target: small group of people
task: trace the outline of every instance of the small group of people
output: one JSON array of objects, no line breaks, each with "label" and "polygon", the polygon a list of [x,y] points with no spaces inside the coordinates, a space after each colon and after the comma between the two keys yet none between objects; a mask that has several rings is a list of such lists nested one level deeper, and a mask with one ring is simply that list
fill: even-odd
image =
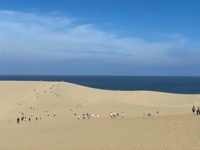
[{"label": "small group of people", "polygon": [[82,114],[83,121],[85,119],[90,119],[91,115],[88,113],[84,114]]},{"label": "small group of people", "polygon": [[19,125],[20,121],[22,121],[20,122],[26,121],[26,117],[23,112],[19,112],[19,114],[22,116],[17,118],[17,122]]},{"label": "small group of people", "polygon": [[[50,116],[50,113],[46,110],[42,112],[47,114],[46,115],[46,116]],[[53,117],[59,116],[55,113],[54,112]],[[54,104],[53,103],[53,105],[54,105]]]},{"label": "small group of people", "polygon": [[[82,114],[82,118],[83,120],[93,118],[93,119],[97,117],[99,117],[99,115],[86,113],[87,114]],[[76,116],[77,115],[77,119],[80,120],[80,116],[78,115],[75,113],[76,114],[72,114]]]},{"label": "small group of people", "polygon": [[[18,117],[16,121],[19,125],[20,123],[21,122],[25,122],[27,118],[24,114],[23,112],[19,112],[19,113],[21,116],[22,117]],[[35,119],[37,122],[40,118],[41,121],[41,117],[35,117]],[[29,123],[31,121],[31,117],[33,117],[33,115],[30,115],[32,116],[28,118]],[[8,121],[11,122],[11,120]]]},{"label": "small group of people", "polygon": [[[22,123],[24,121],[25,122],[26,121],[26,117],[21,117],[21,120],[20,117],[17,118],[17,122],[19,125],[21,121]],[[34,119],[37,121],[40,119],[41,121],[41,117],[39,118],[37,117]],[[28,119],[29,123],[31,121],[31,117],[29,117]]]},{"label": "small group of people", "polygon": [[[111,112],[110,113],[110,118],[112,119],[116,118],[120,116],[120,113],[115,113],[117,112],[113,111]],[[124,116],[124,113],[122,111],[121,113],[121,118],[125,117]]]},{"label": "small group of people", "polygon": [[152,114],[150,113],[145,114],[144,112],[143,116],[152,116]]},{"label": "small group of people", "polygon": [[192,112],[195,114],[196,111],[196,115],[200,115],[200,109],[199,105],[196,109],[195,106],[192,107]]}]

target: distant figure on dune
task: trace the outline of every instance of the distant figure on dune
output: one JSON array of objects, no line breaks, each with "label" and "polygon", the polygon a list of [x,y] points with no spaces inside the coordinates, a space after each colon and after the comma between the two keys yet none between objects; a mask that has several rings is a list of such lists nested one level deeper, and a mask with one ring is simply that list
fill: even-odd
[{"label": "distant figure on dune", "polygon": [[200,108],[199,105],[196,111],[197,115],[200,115]]},{"label": "distant figure on dune", "polygon": [[113,115],[114,119],[116,116],[116,112],[114,110]]},{"label": "distant figure on dune", "polygon": [[54,117],[56,117],[56,113],[55,112]]},{"label": "distant figure on dune", "polygon": [[111,120],[113,116],[112,117],[113,113],[111,111],[110,114]]},{"label": "distant figure on dune", "polygon": [[121,116],[123,119],[124,117],[124,113],[122,111]]},{"label": "distant figure on dune", "polygon": [[195,113],[195,106],[192,107],[192,112]]},{"label": "distant figure on dune", "polygon": [[90,115],[93,117],[91,118],[95,118],[95,114]]},{"label": "distant figure on dune", "polygon": [[18,116],[17,121],[18,125],[20,122],[20,118]]},{"label": "distant figure on dune", "polygon": [[21,121],[25,120],[24,119],[24,117],[21,117]]}]

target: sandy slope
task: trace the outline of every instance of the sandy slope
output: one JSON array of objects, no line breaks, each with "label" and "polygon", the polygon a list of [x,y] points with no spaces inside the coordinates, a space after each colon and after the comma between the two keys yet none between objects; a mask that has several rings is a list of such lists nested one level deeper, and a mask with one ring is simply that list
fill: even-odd
[{"label": "sandy slope", "polygon": [[[0,82],[0,149],[5,150],[12,150],[16,149],[25,150],[42,150],[47,149],[51,150],[72,149],[88,149],[95,150],[110,149],[108,150],[121,149],[127,150],[136,149],[146,150],[187,149],[200,149],[200,116],[193,115],[191,112],[191,107],[200,105],[200,95],[186,95],[141,91],[134,91],[130,92],[124,91],[113,91],[99,90],[62,82],[6,82]],[[82,120],[82,113],[99,114],[98,118],[87,120]],[[110,119],[110,111],[120,112],[124,111],[124,118],[119,117],[115,119]],[[15,119],[22,116],[22,111],[27,120],[17,124]],[[143,116],[151,112],[151,117]],[[81,119],[77,120],[77,115],[80,115]],[[28,118],[32,118],[29,123]],[[37,116],[38,121],[34,120]],[[56,113],[56,117],[52,116]],[[50,116],[47,116],[48,112]]]}]

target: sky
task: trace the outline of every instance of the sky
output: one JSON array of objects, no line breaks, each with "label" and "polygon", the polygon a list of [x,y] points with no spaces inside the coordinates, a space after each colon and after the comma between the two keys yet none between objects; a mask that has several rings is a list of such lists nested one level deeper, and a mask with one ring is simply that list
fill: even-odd
[{"label": "sky", "polygon": [[114,75],[159,76],[200,76],[200,18],[200,0],[41,0],[0,0],[0,75]]}]

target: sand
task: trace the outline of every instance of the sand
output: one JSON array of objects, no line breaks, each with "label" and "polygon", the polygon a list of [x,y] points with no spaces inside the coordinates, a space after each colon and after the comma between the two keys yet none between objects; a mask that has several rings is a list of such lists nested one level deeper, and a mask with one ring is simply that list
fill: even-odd
[{"label": "sand", "polygon": [[[200,150],[200,115],[194,115],[191,111],[192,106],[200,106],[200,94],[194,94],[189,95],[185,94],[175,94],[147,91],[111,91],[95,89],[64,82],[38,82],[0,81],[0,150],[42,150],[46,149],[51,150],[122,150]],[[93,118],[83,120],[82,114],[95,114]],[[112,120],[110,117],[110,112],[114,111],[120,115]],[[21,121],[17,123],[17,117],[26,116],[26,121]],[[120,117],[123,111],[124,117]],[[151,116],[147,116],[150,112]],[[77,119],[80,115],[80,120]],[[30,117],[31,121],[28,120]]]}]

